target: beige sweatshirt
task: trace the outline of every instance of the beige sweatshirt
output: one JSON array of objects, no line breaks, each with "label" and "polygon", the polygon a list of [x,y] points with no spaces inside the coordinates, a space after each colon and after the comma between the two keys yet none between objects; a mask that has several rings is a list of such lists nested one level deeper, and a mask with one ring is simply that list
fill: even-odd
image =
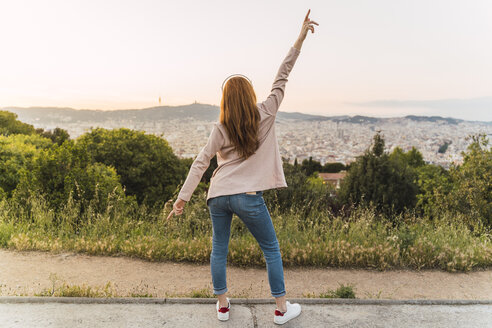
[{"label": "beige sweatshirt", "polygon": [[271,93],[265,101],[257,104],[260,114],[259,136],[260,146],[255,153],[245,160],[240,159],[229,139],[225,127],[219,122],[215,122],[207,143],[199,152],[177,197],[188,202],[210,163],[211,158],[216,154],[218,167],[213,172],[207,196],[207,202],[211,198],[223,195],[229,195],[247,192],[264,190],[283,187],[287,187],[277,140],[275,132],[275,120],[278,109],[284,96],[287,79],[300,53],[298,49],[291,47],[278,71],[272,87]]}]

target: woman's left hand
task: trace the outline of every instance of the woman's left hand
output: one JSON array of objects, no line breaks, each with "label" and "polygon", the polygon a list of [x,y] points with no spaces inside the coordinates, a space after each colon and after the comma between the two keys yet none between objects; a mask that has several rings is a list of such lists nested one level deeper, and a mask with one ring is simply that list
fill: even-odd
[{"label": "woman's left hand", "polygon": [[178,198],[174,204],[173,205],[173,209],[170,213],[167,218],[169,220],[173,213],[176,215],[181,215],[183,211],[186,201],[183,200]]}]

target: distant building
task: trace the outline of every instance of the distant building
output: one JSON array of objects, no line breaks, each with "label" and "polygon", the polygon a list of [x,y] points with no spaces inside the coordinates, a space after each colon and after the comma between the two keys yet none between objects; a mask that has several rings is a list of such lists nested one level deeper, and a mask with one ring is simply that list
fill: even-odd
[{"label": "distant building", "polygon": [[337,189],[339,189],[341,183],[345,176],[346,176],[347,172],[343,170],[338,173],[319,173],[319,176],[323,179],[323,183],[330,183]]}]

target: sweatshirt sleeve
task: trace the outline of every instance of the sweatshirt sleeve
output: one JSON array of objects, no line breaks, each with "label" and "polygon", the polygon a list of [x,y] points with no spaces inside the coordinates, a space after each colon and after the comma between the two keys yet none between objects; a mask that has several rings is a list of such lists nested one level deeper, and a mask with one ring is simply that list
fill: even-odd
[{"label": "sweatshirt sleeve", "polygon": [[284,97],[285,87],[289,75],[300,53],[298,49],[294,47],[291,47],[287,55],[280,66],[272,86],[271,92],[267,99],[258,105],[264,110],[264,111],[271,115],[276,115],[280,105]]},{"label": "sweatshirt sleeve", "polygon": [[224,143],[224,138],[221,131],[215,123],[207,142],[195,159],[191,167],[187,177],[177,197],[185,201],[189,201],[194,191],[198,185],[204,173],[209,166],[211,158],[220,150]]}]

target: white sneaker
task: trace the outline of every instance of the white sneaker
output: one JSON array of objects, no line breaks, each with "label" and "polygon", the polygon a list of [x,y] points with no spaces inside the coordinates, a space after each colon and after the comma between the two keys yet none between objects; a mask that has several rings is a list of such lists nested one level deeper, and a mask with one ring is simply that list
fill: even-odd
[{"label": "white sneaker", "polygon": [[275,311],[274,319],[274,323],[279,324],[283,324],[294,318],[295,318],[300,315],[301,311],[301,306],[297,303],[292,304],[288,301],[286,301],[286,305],[287,311],[283,313],[281,312],[277,309]]},{"label": "white sneaker", "polygon": [[219,320],[224,321],[228,320],[229,318],[230,302],[229,298],[227,298],[228,306],[219,308],[219,301],[217,301],[216,305],[217,315]]}]

